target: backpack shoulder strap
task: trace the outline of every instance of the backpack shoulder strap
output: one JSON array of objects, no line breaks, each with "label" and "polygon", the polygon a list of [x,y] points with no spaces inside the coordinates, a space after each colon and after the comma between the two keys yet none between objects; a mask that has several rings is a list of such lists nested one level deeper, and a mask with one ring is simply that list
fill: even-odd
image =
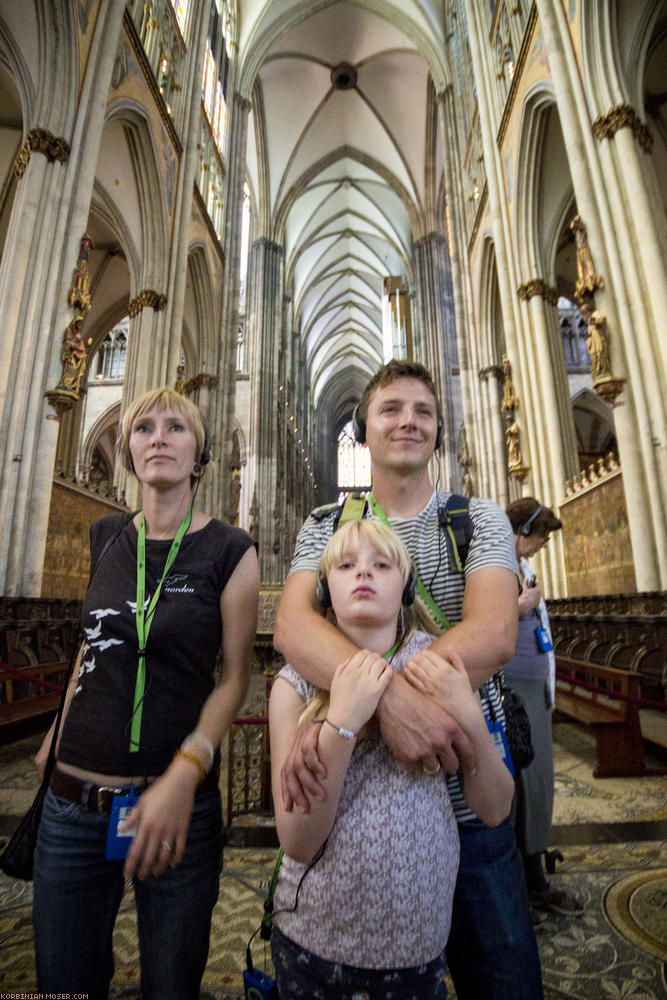
[{"label": "backpack shoulder strap", "polygon": [[367,501],[365,497],[358,493],[349,493],[346,497],[344,503],[340,506],[339,511],[334,523],[334,532],[340,527],[351,521],[363,519],[365,514]]},{"label": "backpack shoulder strap", "polygon": [[440,527],[445,536],[452,564],[458,573],[463,573],[473,532],[473,528],[469,512],[468,500],[463,495],[451,494],[444,507],[439,508],[438,513]]}]

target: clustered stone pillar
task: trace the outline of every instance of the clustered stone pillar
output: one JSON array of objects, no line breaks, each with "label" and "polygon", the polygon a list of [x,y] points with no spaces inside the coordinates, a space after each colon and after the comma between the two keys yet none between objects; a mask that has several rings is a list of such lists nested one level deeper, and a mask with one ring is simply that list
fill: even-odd
[{"label": "clustered stone pillar", "polygon": [[248,272],[250,279],[248,291],[247,322],[248,339],[250,350],[251,396],[251,409],[248,474],[250,482],[254,482],[257,511],[260,575],[265,584],[282,582],[280,575],[278,534],[280,530],[276,491],[277,481],[277,451],[278,363],[278,347],[281,341],[281,296],[283,248],[267,238],[261,238],[252,245]]},{"label": "clustered stone pillar", "polygon": [[456,457],[456,443],[461,420],[460,382],[455,372],[458,366],[453,296],[447,237],[437,233],[432,233],[415,243],[414,254],[417,309],[419,318],[418,332],[415,336],[416,357],[423,361],[432,373],[443,407],[444,435],[441,457],[444,467],[445,482],[449,488],[459,488],[460,472]]}]

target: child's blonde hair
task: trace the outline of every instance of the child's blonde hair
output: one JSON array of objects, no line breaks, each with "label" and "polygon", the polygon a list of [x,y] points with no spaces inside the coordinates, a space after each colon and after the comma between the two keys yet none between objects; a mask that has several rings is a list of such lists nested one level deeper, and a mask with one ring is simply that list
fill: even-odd
[{"label": "child's blonde hair", "polygon": [[[377,553],[399,568],[405,585],[414,569],[412,561],[404,542],[388,527],[378,520],[358,519],[347,523],[333,534],[322,553],[317,571],[318,579],[326,579],[331,568],[348,553],[356,551],[362,542],[367,542]],[[303,725],[315,718],[329,705],[329,692],[319,688],[299,718],[299,725]],[[397,608],[397,640],[407,640],[414,627],[414,613],[412,607],[404,608],[404,615],[400,616]],[[401,616],[404,624],[401,629]]]}]

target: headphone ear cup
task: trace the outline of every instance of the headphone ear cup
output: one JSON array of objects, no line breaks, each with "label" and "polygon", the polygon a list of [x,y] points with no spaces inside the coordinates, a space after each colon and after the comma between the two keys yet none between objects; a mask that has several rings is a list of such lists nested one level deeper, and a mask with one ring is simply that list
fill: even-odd
[{"label": "headphone ear cup", "polygon": [[352,418],[353,432],[356,441],[361,444],[365,444],[366,438],[366,428],[365,421],[359,416],[359,404],[353,409]]},{"label": "headphone ear cup", "polygon": [[199,464],[203,467],[207,465],[210,461],[212,456],[212,448],[208,425],[203,416],[201,418],[205,434],[203,447],[201,455],[199,459]]},{"label": "headphone ear cup", "polygon": [[520,527],[519,532],[522,536],[527,537],[532,533],[533,527],[533,523],[540,512],[544,509],[542,504],[539,504],[537,508],[525,523]]},{"label": "headphone ear cup", "polygon": [[412,567],[409,575],[404,587],[402,595],[402,604],[405,608],[411,606],[415,601],[418,579],[415,569]]},{"label": "headphone ear cup", "polygon": [[327,578],[318,574],[316,580],[316,597],[324,609],[331,607],[331,597]]}]

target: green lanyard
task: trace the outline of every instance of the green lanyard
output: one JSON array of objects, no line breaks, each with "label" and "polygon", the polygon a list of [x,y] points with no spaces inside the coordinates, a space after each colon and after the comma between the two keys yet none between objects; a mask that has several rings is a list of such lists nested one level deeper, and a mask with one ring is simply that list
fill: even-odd
[{"label": "green lanyard", "polygon": [[[446,614],[436,603],[419,576],[417,576],[417,587],[420,597],[426,606],[431,615],[440,627],[447,631],[451,627],[451,624]],[[393,529],[388,518],[378,504],[371,491],[368,496],[368,498],[371,508],[376,517],[392,530]]]},{"label": "green lanyard", "polygon": [[136,626],[139,650],[138,654],[139,658],[135,688],[130,739],[130,752],[139,751],[142,715],[146,676],[146,644],[162,586],[179,550],[181,542],[191,523],[192,517],[192,504],[181,523],[176,536],[173,540],[167,557],[162,575],[147,609],[145,607],[145,569],[146,565],[145,552],[145,518],[142,510],[138,532],[137,555]]}]

